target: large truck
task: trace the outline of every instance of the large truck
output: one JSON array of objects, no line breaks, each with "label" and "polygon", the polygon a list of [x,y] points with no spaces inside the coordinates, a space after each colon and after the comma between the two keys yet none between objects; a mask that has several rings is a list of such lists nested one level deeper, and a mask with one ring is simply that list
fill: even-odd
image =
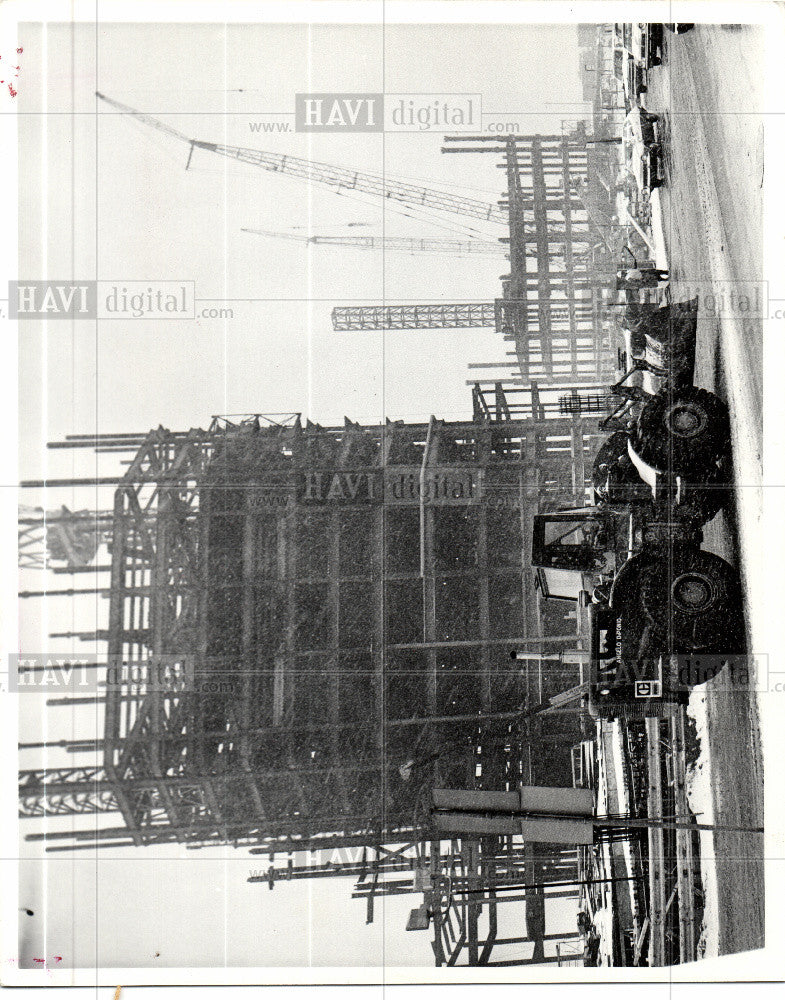
[{"label": "large truck", "polygon": [[536,584],[543,597],[576,601],[589,634],[588,708],[594,717],[670,714],[686,701],[689,691],[743,654],[745,637],[740,583],[736,570],[721,557],[702,549],[702,528],[728,502],[730,474],[730,425],[727,407],[715,394],[693,385],[698,302],[669,304],[628,302],[622,322],[624,332],[618,360],[625,373],[610,390],[617,406],[602,423],[610,433],[595,457],[592,473],[592,504],[584,506],[535,514],[531,561],[536,570]]}]

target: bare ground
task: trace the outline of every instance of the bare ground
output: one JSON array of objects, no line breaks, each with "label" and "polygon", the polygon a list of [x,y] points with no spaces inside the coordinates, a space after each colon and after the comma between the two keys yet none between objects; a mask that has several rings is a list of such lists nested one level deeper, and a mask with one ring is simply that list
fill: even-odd
[{"label": "bare ground", "polygon": [[[760,277],[762,248],[762,156],[763,122],[760,91],[762,34],[756,28],[700,25],[687,35],[666,38],[666,64],[653,72],[646,107],[665,116],[667,183],[662,192],[664,226],[671,266],[673,299],[698,285],[707,293],[721,281],[754,282]],[[699,320],[695,383],[718,392],[730,404],[733,433],[735,495],[732,507],[715,518],[705,531],[707,547],[740,566],[745,588],[749,649],[756,654],[762,604],[756,592],[756,568],[765,554],[759,526],[761,492],[762,324],[754,318],[710,315],[704,310]],[[717,825],[755,827],[763,825],[763,772],[757,697],[753,689],[731,690],[718,678],[707,686],[707,714],[715,821]],[[714,836],[719,912],[719,953],[728,954],[763,947],[765,930],[763,837],[758,834],[717,832]]]}]

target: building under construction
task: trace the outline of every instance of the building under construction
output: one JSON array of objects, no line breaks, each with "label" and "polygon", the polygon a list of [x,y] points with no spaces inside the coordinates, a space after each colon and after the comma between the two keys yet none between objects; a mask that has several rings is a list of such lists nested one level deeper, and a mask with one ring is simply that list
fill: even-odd
[{"label": "building under construction", "polygon": [[[533,574],[528,559],[531,515],[545,503],[582,501],[591,457],[599,441],[596,419],[564,414],[564,397],[557,392],[476,388],[472,421],[320,427],[293,415],[214,421],[208,431],[168,432],[69,441],[129,452],[130,464],[117,485],[111,527],[106,646],[113,682],[106,686],[100,766],[22,772],[22,807],[24,815],[117,813],[118,824],[45,834],[48,843],[122,844],[231,842],[288,846],[328,835],[335,842],[376,845],[425,832],[418,794],[437,772],[443,787],[505,788],[518,782],[569,783],[569,749],[579,731],[576,719],[557,725],[506,717],[576,682],[511,660],[514,648],[548,652],[575,644],[575,616],[540,622]],[[147,663],[147,675],[131,668]]]},{"label": "building under construction", "polygon": [[[103,736],[56,742],[85,765],[22,771],[20,793],[23,816],[85,816],[82,827],[31,833],[51,850],[165,843],[243,845],[270,856],[270,885],[282,870],[272,863],[276,852],[289,855],[286,878],[336,874],[320,848],[363,848],[355,873],[373,869],[374,884],[356,887],[372,914],[374,894],[412,891],[417,883],[376,884],[390,859],[407,857],[414,871],[428,870],[434,900],[450,885],[434,916],[436,962],[453,964],[466,947],[470,964],[487,963],[496,935],[496,895],[525,887],[527,939],[536,943],[531,961],[544,961],[546,889],[578,898],[575,847],[520,844],[520,836],[471,835],[445,853],[430,810],[433,788],[506,793],[522,785],[573,785],[572,750],[584,735],[580,713],[526,714],[580,683],[579,668],[557,655],[576,646],[577,610],[566,602],[539,602],[530,556],[532,516],[546,505],[582,504],[600,435],[597,418],[606,408],[609,367],[596,258],[602,227],[584,202],[592,150],[583,130],[556,136],[463,137],[447,140],[445,152],[496,154],[507,189],[498,205],[294,157],[194,140],[149,115],[104,98],[116,110],[189,146],[188,157],[217,154],[344,192],[362,193],[481,220],[509,235],[470,243],[365,237],[357,246],[409,252],[497,252],[510,258],[499,296],[489,302],[340,308],[332,313],[335,330],[494,327],[512,346],[506,362],[474,365],[499,369],[472,385],[471,420],[320,427],[294,414],[214,419],[208,430],[76,437],[59,445],[110,451],[128,468],[118,480],[112,512],[44,517],[50,562],[67,557],[59,571],[87,572],[93,554],[108,545],[109,560],[95,567],[96,592],[106,596],[105,671],[98,665]],[[35,566],[36,511],[24,523],[25,546]],[[464,895],[457,938],[448,930],[456,893]],[[478,919],[487,889],[489,929],[482,948]],[[318,861],[303,861],[305,849],[316,850]],[[67,704],[94,702],[79,694]]]},{"label": "building under construction", "polygon": [[[675,959],[673,899],[678,898],[680,961],[694,954],[693,864],[690,830],[668,830],[678,864],[665,863],[662,815],[687,815],[683,717],[664,738],[658,719],[644,731],[599,729],[596,754],[574,699],[581,686],[577,607],[565,601],[540,601],[530,557],[532,516],[540,510],[584,503],[612,374],[606,319],[607,294],[621,257],[612,239],[618,159],[600,59],[606,29],[599,29],[592,139],[582,129],[550,136],[462,136],[446,140],[445,153],[494,154],[507,186],[498,205],[294,157],[199,141],[113,100],[108,105],[189,146],[188,155],[216,154],[345,192],[357,192],[500,225],[509,235],[495,241],[286,235],[303,242],[417,253],[508,254],[500,295],[490,301],[341,307],[332,312],[336,331],[491,327],[511,345],[506,360],[471,365],[494,372],[472,384],[471,420],[322,427],[291,413],[213,419],[208,429],[76,436],[53,446],[111,452],[126,468],[121,477],[27,483],[32,487],[115,486],[112,511],[24,509],[20,518],[20,566],[94,575],[94,587],[22,593],[32,597],[93,593],[105,598],[105,628],[66,636],[100,641],[97,696],[57,698],[59,705],[96,705],[101,735],[22,745],[28,749],[59,747],[75,764],[20,772],[21,815],[70,819],[29,835],[51,850],[174,843],[243,845],[269,865],[250,876],[252,882],[354,875],[371,923],[375,896],[424,893],[406,929],[433,927],[436,964],[509,965],[566,960],[544,942],[572,936],[546,933],[546,902],[566,897],[601,912],[620,903],[612,949],[616,964],[640,964],[648,931],[651,965]],[[485,807],[539,789],[551,807],[572,794],[572,784],[587,792],[586,839],[548,838],[536,822]],[[499,939],[497,905],[525,902],[525,936]],[[489,961],[492,947],[516,947],[513,960]],[[435,815],[439,796],[465,823]],[[614,756],[612,739],[631,740],[639,743]],[[591,817],[591,799],[604,798],[602,819]],[[653,823],[643,850],[644,810]],[[646,754],[648,766],[623,770]],[[661,749],[669,737],[674,765]]]},{"label": "building under construction", "polygon": [[528,386],[531,382],[603,384],[611,376],[609,344],[603,333],[611,259],[607,233],[607,221],[594,179],[597,153],[581,122],[573,132],[555,135],[461,136],[446,138],[445,154],[490,154],[498,158],[497,166],[505,171],[506,189],[493,218],[502,217],[510,234],[499,240],[509,248],[509,273],[501,276],[502,294],[493,301],[421,304],[342,306],[332,310],[333,328],[339,331],[492,327],[514,346],[508,362],[478,363],[473,368],[507,368],[506,378]]}]

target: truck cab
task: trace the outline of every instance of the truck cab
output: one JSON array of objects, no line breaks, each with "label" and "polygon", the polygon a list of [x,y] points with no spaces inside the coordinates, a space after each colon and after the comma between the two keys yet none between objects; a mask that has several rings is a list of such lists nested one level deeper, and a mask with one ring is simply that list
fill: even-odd
[{"label": "truck cab", "polygon": [[536,573],[536,587],[545,599],[575,600],[588,614],[577,616],[589,645],[588,709],[594,717],[614,718],[620,715],[664,715],[686,701],[691,687],[712,675],[696,672],[701,655],[708,654],[714,671],[722,668],[724,654],[734,655],[744,646],[738,574],[724,559],[700,549],[701,535],[690,522],[664,521],[650,504],[626,502],[538,513],[533,518],[532,563]]},{"label": "truck cab", "polygon": [[543,571],[537,586],[545,596],[569,595],[561,599],[576,599],[579,593],[597,585],[603,576],[612,571],[613,554],[617,546],[618,525],[614,524],[617,519],[601,507],[587,506],[537,514],[533,520],[532,551],[532,565]]},{"label": "truck cab", "polygon": [[624,608],[613,608],[610,602],[610,590],[614,577],[614,558],[608,553],[598,557],[598,552],[609,543],[611,527],[594,506],[535,515],[534,522],[532,560],[536,565],[536,587],[544,599],[573,600],[586,612],[578,617],[583,624],[584,641],[588,640],[589,663],[587,707],[592,718],[613,718],[619,715],[662,714],[668,710],[665,706],[678,703],[678,696],[664,697],[662,655],[636,656],[646,642]]}]

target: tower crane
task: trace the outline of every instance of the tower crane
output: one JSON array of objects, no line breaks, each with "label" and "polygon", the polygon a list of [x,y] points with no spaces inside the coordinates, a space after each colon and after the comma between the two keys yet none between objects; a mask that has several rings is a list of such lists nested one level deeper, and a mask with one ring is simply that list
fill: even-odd
[{"label": "tower crane", "polygon": [[[510,317],[515,309],[524,317],[526,305],[525,300],[502,300],[474,302],[341,306],[333,308],[331,316],[334,331],[472,328],[496,328],[497,332],[507,332],[505,328],[511,326]],[[567,302],[555,301],[548,304],[548,316],[551,321],[567,322],[569,318],[569,308]],[[574,305],[578,313],[587,317],[591,315],[591,302]]]},{"label": "tower crane", "polygon": [[119,111],[167,135],[187,143],[190,147],[186,168],[190,163],[194,149],[202,149],[270,171],[300,178],[307,181],[323,185],[336,191],[354,191],[392,200],[409,206],[442,211],[500,224],[506,227],[508,223],[508,213],[497,205],[435,189],[390,179],[381,175],[353,170],[285,154],[273,153],[251,148],[231,146],[194,139],[154,117],[119,102],[96,91],[97,97]]}]

